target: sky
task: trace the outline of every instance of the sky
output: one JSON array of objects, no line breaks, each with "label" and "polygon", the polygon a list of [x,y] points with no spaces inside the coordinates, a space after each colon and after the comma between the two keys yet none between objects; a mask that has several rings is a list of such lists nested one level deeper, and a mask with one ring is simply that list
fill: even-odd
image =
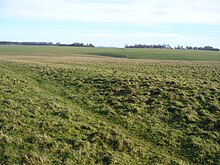
[{"label": "sky", "polygon": [[205,46],[209,45],[215,47],[220,48],[220,0],[132,0],[0,0],[0,41],[28,41],[72,43],[77,42],[88,43],[92,43],[96,46],[111,46],[122,47],[126,44],[130,45],[137,44],[169,44],[173,46],[181,45],[186,46]]}]

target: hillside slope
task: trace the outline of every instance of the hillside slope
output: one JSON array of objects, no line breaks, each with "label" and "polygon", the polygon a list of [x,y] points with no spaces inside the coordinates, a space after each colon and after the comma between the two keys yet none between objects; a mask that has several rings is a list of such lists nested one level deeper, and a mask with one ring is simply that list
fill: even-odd
[{"label": "hillside slope", "polygon": [[1,164],[220,164],[220,118],[220,82],[220,62],[183,62],[147,61],[84,57],[59,60],[54,57],[42,56],[36,59],[24,58],[5,59],[0,61],[0,160]]}]

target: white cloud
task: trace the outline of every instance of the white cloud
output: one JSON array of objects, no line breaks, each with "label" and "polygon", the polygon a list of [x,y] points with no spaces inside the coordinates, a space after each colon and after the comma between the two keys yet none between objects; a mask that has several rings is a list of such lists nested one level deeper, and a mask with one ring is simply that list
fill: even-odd
[{"label": "white cloud", "polygon": [[[73,43],[73,41],[82,42],[91,42],[97,45],[109,45],[122,46],[126,43],[133,44],[160,44],[165,43],[173,45],[190,45],[201,46],[210,45],[219,47],[220,43],[219,37],[220,23],[220,12],[219,8],[220,4],[219,0],[162,0],[88,0],[0,0],[0,19],[25,20],[30,20],[35,23],[31,26],[29,23],[22,25],[18,24],[17,31],[7,25],[0,27],[2,29],[1,38],[7,40],[34,40],[39,41],[43,40],[56,42],[57,41]],[[85,25],[76,24],[77,22],[93,23],[91,27],[81,27]],[[195,26],[189,26],[178,28],[181,25],[176,26],[176,23],[185,24],[199,24]],[[46,26],[42,25],[37,25],[38,22],[47,22]],[[100,23],[106,22],[111,23],[99,27]],[[202,28],[195,33],[195,27],[200,28],[200,23]],[[58,23],[50,24],[49,20],[53,20]],[[204,27],[213,27],[206,30],[204,30]],[[71,23],[64,23],[61,21],[70,21]],[[60,29],[58,24],[62,25]],[[177,28],[171,28],[175,25]],[[98,26],[94,26],[96,22]],[[44,20],[42,21],[35,21],[36,20]],[[18,22],[15,21],[14,25]],[[194,27],[194,29],[189,28]]]},{"label": "white cloud", "polygon": [[173,23],[188,23],[211,24],[220,24],[220,9],[219,11],[220,1],[218,0],[193,0],[180,0],[176,1],[168,0],[156,0],[152,1],[148,0],[138,0],[134,1],[130,0],[125,1],[125,0],[118,1],[114,0],[94,0],[92,1],[84,0],[19,0],[2,0],[2,4],[0,8],[0,17],[8,18],[31,19],[37,19],[65,21],[94,22],[100,23],[107,22],[113,23],[148,24]]}]

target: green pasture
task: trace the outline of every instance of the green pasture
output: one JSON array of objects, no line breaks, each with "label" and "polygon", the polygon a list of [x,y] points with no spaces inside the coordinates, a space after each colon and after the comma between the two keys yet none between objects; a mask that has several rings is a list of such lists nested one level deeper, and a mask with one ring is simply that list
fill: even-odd
[{"label": "green pasture", "polygon": [[[0,48],[0,164],[5,165],[17,164],[36,165],[59,164],[72,165],[76,164],[125,165],[160,165],[215,165],[220,164],[220,72],[219,52],[213,52],[140,49],[108,49],[86,48],[56,47],[31,47],[8,46]],[[131,59],[126,58],[157,58],[165,60]],[[180,59],[199,60],[197,61],[181,61]],[[124,58],[111,58],[117,56]]]},{"label": "green pasture", "polygon": [[25,55],[58,55],[56,56],[73,55],[79,54],[94,55],[112,57],[124,58],[135,59],[150,59],[173,60],[181,60],[202,61],[220,61],[220,52],[210,51],[203,51],[181,50],[176,50],[154,49],[135,49],[113,48],[81,48],[65,47],[49,46],[51,47],[45,46],[0,46],[0,53],[4,54]]}]

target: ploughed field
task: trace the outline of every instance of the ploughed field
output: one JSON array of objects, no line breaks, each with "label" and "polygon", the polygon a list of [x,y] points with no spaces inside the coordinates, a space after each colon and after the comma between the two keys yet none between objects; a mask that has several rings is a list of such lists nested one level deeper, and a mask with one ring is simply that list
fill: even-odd
[{"label": "ploughed field", "polygon": [[[202,61],[170,61],[139,59],[127,59],[138,55],[138,51],[147,54],[152,50],[137,50],[137,55],[132,50],[114,49],[109,49],[50,47],[0,47],[0,163],[5,164],[174,164],[220,164],[220,69],[219,54],[209,52],[198,55]],[[96,51],[106,52],[112,50],[112,55],[117,51],[126,51],[126,57],[122,58],[106,57]],[[157,50],[162,55],[164,51],[165,56],[173,56],[178,57],[179,52],[183,58],[185,53],[190,51],[173,51],[171,55],[165,50]],[[210,60],[207,55],[215,56],[215,61]]]}]

